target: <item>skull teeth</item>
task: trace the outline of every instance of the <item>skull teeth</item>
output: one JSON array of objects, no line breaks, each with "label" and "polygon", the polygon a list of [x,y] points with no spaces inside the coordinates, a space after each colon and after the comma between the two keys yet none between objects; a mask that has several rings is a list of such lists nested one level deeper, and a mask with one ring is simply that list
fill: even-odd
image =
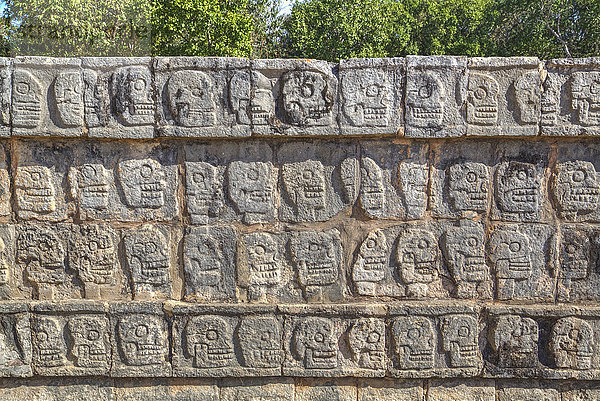
[{"label": "skull teeth", "polygon": [[432,108],[412,107],[412,114],[413,118],[421,120],[440,120],[442,117],[442,108]]},{"label": "skull teeth", "polygon": [[512,202],[517,203],[535,203],[537,199],[537,188],[524,188],[522,189],[516,189],[508,191],[508,195]]},{"label": "skull teeth", "polygon": [[363,110],[364,118],[367,119],[371,119],[375,120],[379,119],[383,119],[387,117],[387,108],[383,107],[379,108],[373,107],[365,107]]},{"label": "skull teeth", "polygon": [[45,198],[54,196],[52,188],[26,188],[25,191],[26,196],[31,197],[40,197]]},{"label": "skull teeth", "polygon": [[133,104],[131,108],[132,112],[131,114],[136,115],[150,115],[154,114],[154,104],[152,103],[135,103],[137,104]]}]

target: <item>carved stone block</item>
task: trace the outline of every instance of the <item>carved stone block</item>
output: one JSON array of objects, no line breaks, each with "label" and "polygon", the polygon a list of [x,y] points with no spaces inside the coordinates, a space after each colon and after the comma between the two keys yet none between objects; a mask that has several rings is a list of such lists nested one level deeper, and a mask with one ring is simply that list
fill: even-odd
[{"label": "carved stone block", "polygon": [[18,283],[23,282],[23,272],[15,261],[16,250],[15,229],[13,225],[5,224],[0,224],[0,299],[11,299],[28,298],[28,293],[23,293],[21,287]]},{"label": "carved stone block", "polygon": [[152,400],[175,401],[186,401],[190,400],[199,401],[219,401],[219,389],[216,383],[202,382],[181,382],[176,380],[158,379],[155,378],[151,379],[136,379],[135,382],[128,382],[128,385],[114,386],[114,393],[119,401],[135,401]]},{"label": "carved stone block", "polygon": [[83,135],[85,129],[84,120],[84,87],[80,59],[74,58],[53,58],[29,56],[15,58],[13,62],[11,118],[12,116],[12,135],[19,136],[62,136],[75,137]]},{"label": "carved stone block", "polygon": [[251,95],[250,100],[252,112],[251,117],[252,133],[263,136],[313,136],[338,134],[339,130],[336,118],[338,114],[337,93],[337,81],[332,64],[323,61],[311,60],[299,60],[266,59],[251,61]]},{"label": "carved stone block", "polygon": [[316,380],[310,379],[312,380],[300,381],[296,387],[296,401],[326,401],[330,400],[349,401],[353,401],[357,399],[357,389],[353,381],[346,379],[328,380],[324,379]]},{"label": "carved stone block", "polygon": [[110,315],[112,354],[112,360],[111,375],[115,377],[167,377],[171,375],[169,336],[169,330],[167,321],[160,304],[144,302],[134,303],[112,303],[109,310]]},{"label": "carved stone block", "polygon": [[397,400],[419,400],[423,399],[423,393],[422,382],[415,380],[391,380],[367,379],[359,381],[358,388],[358,401],[377,401],[383,399],[396,401]]},{"label": "carved stone block", "polygon": [[34,386],[30,379],[11,379],[10,384],[0,387],[0,399],[7,401],[33,400],[38,401],[114,401],[113,389],[110,381],[106,379],[88,378],[80,378],[74,379],[62,377],[60,379],[40,378],[36,379]]},{"label": "carved stone block", "polygon": [[469,58],[468,67],[468,78],[466,104],[467,135],[492,136],[502,135],[529,136],[536,136],[539,130],[541,91],[540,64],[538,58],[524,57],[498,58],[500,57],[482,58]]},{"label": "carved stone block", "polygon": [[535,381],[528,381],[526,382],[519,381],[515,382],[503,383],[498,386],[496,392],[498,401],[509,401],[513,400],[534,401],[561,401],[559,400],[572,401],[569,399],[565,400],[564,395],[561,399],[561,392],[556,388],[557,386],[551,384]]},{"label": "carved stone block", "polygon": [[12,128],[11,119],[12,89],[13,59],[7,58],[0,58],[0,133],[0,137],[6,137],[10,136]]},{"label": "carved stone block", "polygon": [[124,57],[104,58],[84,57],[82,60],[84,88],[85,120],[89,137],[102,138],[150,138],[154,137],[154,131],[157,94],[154,89],[154,80],[150,69],[152,60],[148,57],[130,58]]},{"label": "carved stone block", "polygon": [[403,132],[404,95],[405,71],[405,61],[401,58],[388,58],[384,59],[352,59],[340,61],[340,113],[341,135],[394,134]]},{"label": "carved stone block", "polygon": [[293,400],[295,396],[295,388],[294,383],[290,378],[265,381],[263,380],[229,380],[221,387],[220,392],[222,401],[284,401]]},{"label": "carved stone block", "polygon": [[517,315],[501,315],[493,322],[493,326],[489,334],[489,340],[492,347],[498,356],[498,366],[506,368],[534,368],[538,366],[538,360],[537,356],[538,352],[539,330],[538,323],[534,320],[530,318]]},{"label": "carved stone block", "polygon": [[250,135],[250,126],[247,115],[250,111],[250,68],[249,61],[241,58],[204,58],[182,57],[160,57],[154,59],[155,82],[158,93],[158,131],[160,136],[179,137],[242,137]]},{"label": "carved stone block", "polygon": [[429,184],[429,164],[427,160],[428,146],[422,146],[418,144],[388,144],[384,145],[379,142],[362,142],[361,147],[360,170],[360,187],[358,197],[358,205],[363,213],[372,218],[389,218],[414,219],[422,218],[427,207],[427,195]]},{"label": "carved stone block", "polygon": [[233,301],[236,296],[235,278],[236,248],[236,236],[232,227],[226,226],[211,226],[209,227],[192,227],[188,228],[183,241],[183,266],[185,279],[185,299],[189,301]]},{"label": "carved stone block", "polygon": [[348,210],[355,201],[357,195],[356,180],[351,177],[357,174],[359,170],[356,165],[357,155],[357,144],[327,142],[318,144],[301,142],[282,144],[277,154],[277,160],[281,167],[280,192],[281,190],[280,220],[291,222],[304,222],[325,221],[344,210]]},{"label": "carved stone block", "polygon": [[436,379],[430,381],[428,394],[427,397],[428,401],[445,401],[449,400],[474,401],[495,401],[495,386],[493,380],[469,380],[468,382],[461,380],[451,380]]},{"label": "carved stone block", "polygon": [[541,99],[541,108],[542,118],[541,131],[542,135],[564,136],[590,135],[595,136],[600,134],[600,115],[599,100],[597,88],[600,84],[600,76],[597,70],[600,62],[597,58],[585,58],[581,59],[559,59],[547,61],[545,65],[547,75],[543,83],[543,91]]},{"label": "carved stone block", "polygon": [[30,320],[26,304],[15,302],[9,304],[5,304],[0,307],[0,376],[5,377],[25,377],[33,375],[31,366],[32,358],[32,350]]},{"label": "carved stone block", "polygon": [[407,77],[406,84],[405,113],[405,137],[428,138],[455,137],[464,135],[466,131],[466,124],[462,113],[462,102],[466,99],[467,83],[467,57],[443,56],[406,56]]}]

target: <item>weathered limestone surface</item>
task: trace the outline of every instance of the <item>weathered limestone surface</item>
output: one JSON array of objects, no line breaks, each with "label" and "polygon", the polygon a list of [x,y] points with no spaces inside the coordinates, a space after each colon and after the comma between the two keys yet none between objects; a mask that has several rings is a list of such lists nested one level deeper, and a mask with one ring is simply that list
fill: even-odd
[{"label": "weathered limestone surface", "polygon": [[65,58],[21,57],[0,60],[0,378],[0,400],[167,400],[280,401],[284,400],[571,401],[600,400],[600,138],[600,58],[541,61],[534,58],[473,58],[446,56],[346,60],[336,64],[313,60],[250,60],[238,58]]}]

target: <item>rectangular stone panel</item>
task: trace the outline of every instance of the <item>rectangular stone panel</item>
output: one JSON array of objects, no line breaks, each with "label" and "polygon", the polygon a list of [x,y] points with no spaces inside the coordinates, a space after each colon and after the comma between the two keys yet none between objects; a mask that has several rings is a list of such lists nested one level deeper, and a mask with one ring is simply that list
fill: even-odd
[{"label": "rectangular stone panel", "polygon": [[24,303],[16,302],[0,304],[0,376],[5,377],[27,377],[33,374],[31,365],[32,361],[32,344],[30,324],[30,316],[28,312],[28,306]]},{"label": "rectangular stone panel", "polygon": [[237,58],[160,57],[153,60],[157,98],[158,132],[160,136],[179,137],[242,137],[250,135],[250,118],[252,114],[251,97],[250,61],[246,59]]},{"label": "rectangular stone panel", "polygon": [[11,121],[12,88],[12,71],[13,59],[9,58],[0,58],[0,133],[0,137],[7,137],[11,135],[12,126]]}]

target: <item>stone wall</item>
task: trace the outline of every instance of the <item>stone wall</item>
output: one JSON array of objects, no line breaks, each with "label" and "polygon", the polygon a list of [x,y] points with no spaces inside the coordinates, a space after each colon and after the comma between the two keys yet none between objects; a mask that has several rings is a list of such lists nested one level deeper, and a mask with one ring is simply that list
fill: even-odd
[{"label": "stone wall", "polygon": [[600,399],[600,139],[600,58],[546,61],[529,58],[418,57],[346,60],[337,65],[315,60],[250,60],[234,58],[102,58],[60,59],[26,57],[0,60],[0,282],[0,400],[328,401],[345,400],[567,401]]}]

